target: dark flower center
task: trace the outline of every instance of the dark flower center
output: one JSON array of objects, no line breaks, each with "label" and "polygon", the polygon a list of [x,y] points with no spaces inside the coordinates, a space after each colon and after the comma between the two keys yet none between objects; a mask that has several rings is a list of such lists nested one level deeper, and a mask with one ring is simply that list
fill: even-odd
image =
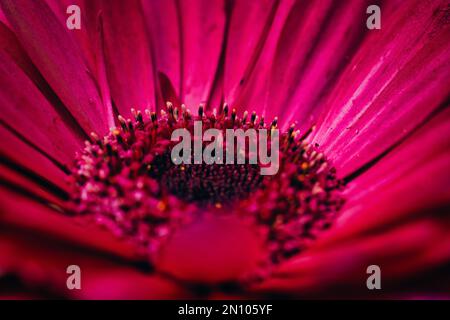
[{"label": "dark flower center", "polygon": [[163,188],[179,198],[189,202],[195,202],[201,205],[213,204],[218,206],[224,203],[230,203],[235,200],[244,199],[261,184],[263,177],[260,173],[257,165],[243,164],[230,165],[222,164],[199,164],[175,165],[171,163],[169,154],[162,159],[165,164],[157,167],[165,168],[163,172],[155,176],[160,182]]},{"label": "dark flower center", "polygon": [[233,215],[250,221],[266,235],[267,250],[270,263],[276,263],[301,251],[324,229],[330,226],[343,201],[339,191],[343,186],[323,154],[305,140],[309,132],[302,135],[292,126],[280,135],[280,163],[278,173],[272,176],[260,175],[260,164],[173,164],[170,152],[175,144],[171,140],[172,131],[179,128],[192,129],[194,121],[201,121],[205,130],[211,128],[223,131],[227,129],[274,129],[277,125],[277,118],[268,124],[254,113],[249,117],[246,111],[240,118],[234,110],[230,113],[226,105],[219,111],[206,114],[201,106],[196,116],[184,107],[175,108],[170,103],[159,117],[153,112],[146,111],[146,118],[138,111],[132,110],[135,120],[126,120],[119,116],[118,121],[120,126],[103,138],[92,135],[93,142],[87,142],[84,150],[77,158],[72,169],[71,182],[73,189],[71,202],[76,213],[103,225],[118,235],[133,239],[147,256],[151,259],[165,241],[181,227],[188,224],[204,212],[220,215]]}]

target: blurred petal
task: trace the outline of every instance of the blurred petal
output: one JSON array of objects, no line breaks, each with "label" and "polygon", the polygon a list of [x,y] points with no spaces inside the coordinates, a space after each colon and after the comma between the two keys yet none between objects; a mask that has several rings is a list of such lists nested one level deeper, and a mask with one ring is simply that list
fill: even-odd
[{"label": "blurred petal", "polygon": [[180,279],[197,282],[210,283],[216,283],[235,280],[256,266],[263,254],[261,241],[256,232],[235,219],[229,218],[203,218],[177,231],[163,248],[156,264],[159,269],[169,273]]},{"label": "blurred petal", "polygon": [[394,8],[397,12],[396,16],[390,15],[391,19],[385,19],[382,29],[372,33],[365,41],[332,92],[325,108],[324,116],[318,123],[319,129],[316,133],[314,139],[334,163],[341,174],[345,175],[360,167],[384,151],[412,130],[447,99],[450,75],[450,42],[447,41],[450,35],[450,26],[447,19],[448,9],[446,1],[425,2],[421,1],[412,1]]},{"label": "blurred petal", "polygon": [[93,29],[95,30],[88,20],[87,15],[87,9],[86,2],[90,0],[46,0],[46,2],[55,14],[59,20],[62,25],[65,26],[67,22],[67,18],[71,15],[67,13],[67,9],[69,6],[76,5],[80,8],[81,16],[80,14],[81,25],[81,29],[76,29],[70,30],[70,33],[74,35],[74,39],[75,38],[83,53],[84,58],[88,64],[90,70],[95,70],[95,59],[94,52],[92,46],[92,41],[91,36]]},{"label": "blurred petal", "polygon": [[89,268],[85,274],[87,275],[86,284],[83,290],[75,293],[75,298],[88,299],[134,299],[181,299],[192,298],[189,292],[175,283],[157,274],[145,274],[131,268],[102,266],[98,269]]},{"label": "blurred petal", "polygon": [[45,180],[36,179],[32,179],[28,176],[26,174],[22,174],[20,169],[13,169],[4,165],[0,163],[0,180],[3,186],[7,186],[13,190],[17,190],[34,198],[49,202],[62,206],[64,200],[63,200],[66,195],[64,191],[58,189],[52,185],[48,186],[46,185]]},{"label": "blurred petal", "polygon": [[[343,297],[343,291],[346,295],[355,294],[359,297],[366,296],[383,296],[399,289],[397,285],[403,281],[444,264],[450,262],[450,238],[448,234],[449,219],[442,222],[438,221],[420,220],[386,232],[382,234],[371,236],[336,247],[331,250],[318,251],[311,250],[302,255],[287,262],[278,269],[273,276],[255,289],[257,291],[287,293],[309,297],[317,295],[321,297]],[[382,292],[376,294],[368,290],[366,286],[366,280],[368,276],[366,272],[367,267],[373,264],[380,266],[382,279]],[[403,287],[409,288],[410,293],[415,292],[414,283],[403,282]]]},{"label": "blurred petal", "polygon": [[[93,299],[164,299],[186,297],[186,292],[174,283],[155,274],[141,272],[133,267],[118,263],[107,257],[56,242],[51,239],[21,232],[3,232],[0,236],[0,249],[3,254],[0,258],[0,266],[3,271],[16,275],[31,288],[44,288],[51,293],[70,298]],[[76,265],[80,267],[81,273],[81,290],[69,290],[66,285],[68,275],[65,270],[71,265]]]},{"label": "blurred petal", "polygon": [[59,165],[51,160],[44,154],[12,133],[4,127],[0,125],[0,135],[4,140],[6,142],[0,145],[0,154],[3,163],[15,164],[13,166],[22,168],[29,172],[31,171],[35,175],[45,179],[61,189],[65,189],[67,187],[65,181],[66,175]]},{"label": "blurred petal", "polygon": [[1,206],[0,217],[0,225],[7,226],[8,230],[18,228],[26,230],[30,233],[37,233],[42,237],[52,237],[63,246],[66,245],[73,245],[86,248],[88,250],[107,253],[132,261],[137,259],[136,253],[131,244],[118,239],[109,232],[94,224],[78,223],[72,218],[64,215],[62,208],[52,203],[42,203],[21,194],[2,187],[0,190]]},{"label": "blurred petal", "polygon": [[1,1],[1,6],[14,31],[33,62],[76,120],[87,133],[94,131],[104,134],[108,129],[106,116],[107,112],[103,106],[93,78],[84,60],[80,49],[77,45],[71,33],[60,22],[46,3],[42,1],[10,0]]},{"label": "blurred petal", "polygon": [[0,7],[0,22],[1,22],[6,25],[9,26],[9,24],[4,14],[2,9]]}]

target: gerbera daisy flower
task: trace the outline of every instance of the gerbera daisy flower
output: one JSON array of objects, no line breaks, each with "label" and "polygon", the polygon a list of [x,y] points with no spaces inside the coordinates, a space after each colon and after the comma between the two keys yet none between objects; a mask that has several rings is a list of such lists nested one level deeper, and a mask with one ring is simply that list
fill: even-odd
[{"label": "gerbera daisy flower", "polygon": [[[381,29],[369,30],[366,25],[368,1],[240,1],[168,0],[162,1],[0,0],[1,137],[0,290],[1,297],[133,298],[240,297],[289,297],[302,298],[365,297],[383,298],[448,297],[450,173],[449,135],[450,41],[448,1],[381,1]],[[206,128],[280,130],[280,168],[274,176],[260,176],[260,164],[173,164],[171,132],[182,127],[191,131],[196,120]],[[382,290],[369,290],[366,284],[368,266],[376,265],[381,269]],[[67,288],[67,266],[81,268],[81,290]],[[70,4],[80,7],[81,28],[71,30],[66,23]]]}]

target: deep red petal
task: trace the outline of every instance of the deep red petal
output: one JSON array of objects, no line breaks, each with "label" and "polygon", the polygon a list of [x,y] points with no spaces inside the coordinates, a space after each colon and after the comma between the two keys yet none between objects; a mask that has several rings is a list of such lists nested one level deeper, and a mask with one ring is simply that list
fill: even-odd
[{"label": "deep red petal", "polygon": [[76,29],[70,31],[74,36],[83,53],[83,55],[90,69],[91,70],[95,70],[95,57],[92,44],[92,33],[95,29],[88,19],[87,11],[86,0],[46,0],[46,2],[55,14],[59,20],[62,25],[66,25],[69,14],[67,13],[67,9],[69,6],[76,5],[80,7],[80,11],[81,29]]}]

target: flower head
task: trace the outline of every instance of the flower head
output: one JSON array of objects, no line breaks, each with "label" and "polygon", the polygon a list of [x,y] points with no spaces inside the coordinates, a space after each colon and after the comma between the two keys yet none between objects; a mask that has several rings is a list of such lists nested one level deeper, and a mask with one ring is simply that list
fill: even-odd
[{"label": "flower head", "polygon": [[[205,1],[201,0],[179,1],[69,1],[81,8],[81,30],[67,29],[66,1],[1,0],[0,5],[0,75],[2,112],[0,116],[1,154],[0,277],[26,298],[33,294],[82,298],[175,298],[197,295],[196,284],[207,288],[208,298],[229,294],[246,296],[333,297],[371,295],[365,285],[367,266],[377,264],[383,269],[383,297],[404,297],[405,292],[440,295],[450,261],[449,220],[449,152],[450,113],[448,107],[450,67],[449,8],[445,1],[382,2],[382,29],[367,30],[365,23],[369,1]],[[279,151],[278,171],[273,175],[260,174],[266,163],[175,163],[171,152],[177,143],[171,137],[178,128],[191,133],[189,143],[196,144],[195,121],[201,124],[201,134],[212,128],[225,136],[227,130],[255,129],[257,137],[279,135]],[[66,266],[76,263],[85,271],[83,290],[75,292],[65,288]],[[226,151],[229,140],[213,151]],[[251,150],[242,155],[246,161],[252,157]]]}]

